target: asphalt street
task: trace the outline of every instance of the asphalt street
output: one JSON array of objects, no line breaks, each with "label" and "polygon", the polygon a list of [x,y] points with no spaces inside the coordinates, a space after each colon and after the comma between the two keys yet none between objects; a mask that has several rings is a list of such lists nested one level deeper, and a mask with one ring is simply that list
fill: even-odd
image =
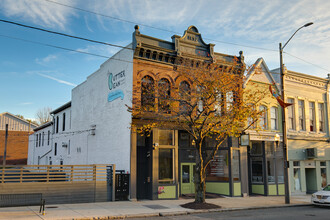
[{"label": "asphalt street", "polygon": [[[330,219],[330,207],[322,207],[306,206],[301,207],[293,207],[273,208],[261,209],[243,210],[237,211],[215,212],[197,214],[183,215],[173,216],[151,217],[144,219],[153,220],[174,220],[178,219],[183,220],[199,220],[203,219],[232,220],[279,220],[293,220],[297,219],[302,220],[307,220],[311,219],[316,220],[323,220]],[[137,220],[142,218],[132,218]]]}]

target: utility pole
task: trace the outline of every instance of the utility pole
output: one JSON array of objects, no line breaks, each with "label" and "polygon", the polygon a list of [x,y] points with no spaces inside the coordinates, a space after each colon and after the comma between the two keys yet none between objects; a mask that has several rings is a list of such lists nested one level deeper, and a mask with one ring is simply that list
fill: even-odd
[{"label": "utility pole", "polygon": [[[286,108],[282,106],[282,133],[283,131],[282,138],[283,152],[284,170],[284,174],[285,194],[285,202],[286,204],[290,204],[290,194],[289,187],[288,172],[288,168],[287,145],[287,137],[286,116]],[[283,62],[283,50],[285,47],[297,32],[301,29],[305,27],[307,27],[313,24],[314,23],[310,22],[306,24],[297,29],[294,33],[284,45],[283,48],[281,43],[279,43],[280,63],[280,71],[282,88],[281,89],[281,97],[284,103],[285,103],[285,86],[284,82],[285,74]]]},{"label": "utility pole", "polygon": [[[285,202],[286,204],[290,204],[290,196],[289,187],[288,174],[287,147],[287,138],[286,119],[286,108],[284,107],[282,107],[282,139],[283,137],[282,144],[283,150],[284,170],[284,174],[285,194]],[[285,102],[285,98],[284,83],[285,82],[284,77],[285,76],[283,62],[283,50],[281,42],[280,44],[279,42],[280,60],[280,71],[282,88],[281,89],[281,97],[283,101],[284,102]]]},{"label": "utility pole", "polygon": [[6,124],[6,126],[5,130],[6,128],[5,133],[5,144],[4,148],[3,163],[3,169],[4,169],[6,165],[6,161],[7,147],[8,132],[8,124]]}]

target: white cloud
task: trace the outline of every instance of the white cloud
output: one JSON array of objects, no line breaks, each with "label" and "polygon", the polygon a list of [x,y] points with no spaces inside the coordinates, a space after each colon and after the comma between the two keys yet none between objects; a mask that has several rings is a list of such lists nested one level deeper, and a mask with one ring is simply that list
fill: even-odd
[{"label": "white cloud", "polygon": [[[110,57],[119,51],[121,48],[114,47],[103,45],[87,45],[86,47],[82,48],[78,48],[77,51],[81,51],[83,52],[96,54],[104,56]],[[129,43],[127,42],[112,42],[113,44],[126,46]],[[91,60],[95,59],[95,57],[89,56],[87,56],[86,59]]]},{"label": "white cloud", "polygon": [[[188,21],[198,17],[199,9],[202,5],[202,1],[192,0],[173,1],[153,0],[155,1],[143,0],[139,1],[133,0],[122,1],[112,0],[108,0],[106,1],[102,1],[90,2],[88,6],[85,6],[88,8],[99,13],[104,14],[122,19],[129,20],[137,23],[141,23],[158,26],[169,26],[173,27],[187,22]],[[102,23],[108,19],[100,16],[98,20]],[[104,23],[103,27],[107,29],[107,27]]]},{"label": "white cloud", "polygon": [[58,57],[56,55],[52,54],[49,55],[43,58],[37,58],[35,59],[36,63],[41,65],[45,65],[51,62],[52,61],[57,59]]},{"label": "white cloud", "polygon": [[25,102],[23,103],[19,103],[19,105],[24,105],[22,106],[31,105],[34,103],[30,102]]},{"label": "white cloud", "polygon": [[75,87],[76,86],[77,86],[76,84],[62,80],[56,78],[51,76],[40,73],[36,73],[39,75],[45,78],[47,78],[55,81],[59,83],[64,84]]},{"label": "white cloud", "polygon": [[[20,18],[34,23],[42,26],[56,28],[63,30],[67,29],[66,27],[69,21],[69,17],[75,15],[75,11],[73,9],[42,0],[1,0],[0,5],[4,14],[9,17]],[[61,3],[66,3],[74,5],[75,1],[66,0],[62,0]]]}]

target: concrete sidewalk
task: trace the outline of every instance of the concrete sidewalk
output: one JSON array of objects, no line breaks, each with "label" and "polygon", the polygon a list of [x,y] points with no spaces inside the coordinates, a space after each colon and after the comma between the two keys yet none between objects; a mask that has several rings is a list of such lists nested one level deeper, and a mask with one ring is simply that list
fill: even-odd
[{"label": "concrete sidewalk", "polygon": [[306,205],[310,205],[310,195],[307,196],[295,196],[291,197],[291,204],[287,205],[285,203],[284,196],[270,196],[266,197],[260,196],[244,197],[231,197],[207,199],[206,202],[215,204],[221,206],[221,209],[209,210],[193,210],[183,208],[179,205],[194,201],[191,199],[167,200],[139,201],[104,202],[100,203],[61,204],[59,205],[46,205],[45,211],[45,215],[39,214],[39,206],[0,208],[0,219],[69,219],[107,219],[120,218],[156,216],[175,215],[206,212],[213,211],[224,211],[246,209],[251,209],[277,207],[289,206]]}]

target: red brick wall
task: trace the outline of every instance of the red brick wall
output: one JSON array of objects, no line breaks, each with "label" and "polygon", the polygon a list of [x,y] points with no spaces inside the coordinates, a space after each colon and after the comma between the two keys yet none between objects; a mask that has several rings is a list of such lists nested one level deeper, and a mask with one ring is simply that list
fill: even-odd
[{"label": "red brick wall", "polygon": [[[29,132],[19,131],[8,131],[7,149],[6,164],[11,165],[26,165],[27,163],[28,150]],[[4,130],[0,130],[0,167],[3,163],[4,148],[5,142],[5,132]]]}]

